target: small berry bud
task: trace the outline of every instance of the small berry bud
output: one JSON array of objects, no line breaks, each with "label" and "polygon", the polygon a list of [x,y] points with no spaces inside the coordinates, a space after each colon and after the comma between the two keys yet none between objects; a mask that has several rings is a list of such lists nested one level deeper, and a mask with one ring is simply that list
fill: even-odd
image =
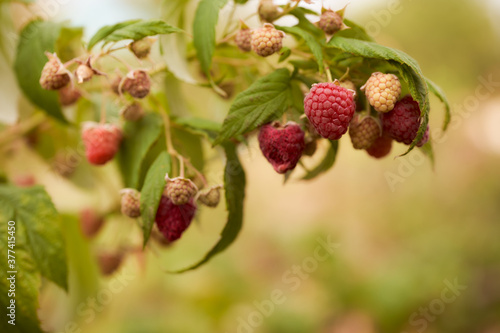
[{"label": "small berry bud", "polygon": [[218,206],[220,199],[220,190],[222,187],[221,185],[217,185],[205,190],[201,192],[200,193],[197,200],[206,206],[213,208]]},{"label": "small berry bud", "polygon": [[67,71],[64,67],[60,60],[55,53],[53,54],[46,52],[46,55],[50,60],[44,65],[39,82],[42,88],[48,90],[56,90],[60,89],[65,86],[70,82],[70,77]]},{"label": "small berry bud", "polygon": [[198,189],[194,183],[190,179],[184,178],[179,177],[171,179],[166,174],[166,180],[165,195],[171,200],[174,205],[183,205],[189,202],[190,199],[193,198],[198,191]]},{"label": "small berry bud", "polygon": [[146,71],[142,70],[133,70],[128,73],[126,77],[122,80],[121,85],[121,90],[129,93],[132,97],[136,98],[141,99],[145,97],[149,94],[151,86],[151,81]]},{"label": "small berry bud", "polygon": [[140,192],[134,189],[127,188],[120,191],[121,197],[121,210],[122,214],[132,218],[136,218],[141,215],[140,206]]},{"label": "small berry bud", "polygon": [[124,107],[120,112],[121,115],[125,120],[134,122],[140,120],[144,115],[144,110],[141,105],[140,103],[135,102],[131,104]]},{"label": "small berry bud", "polygon": [[281,50],[282,46],[282,41],[284,37],[284,33],[275,29],[273,25],[266,23],[263,28],[257,29],[253,31],[252,36],[252,49],[259,55],[263,57],[269,56]]},{"label": "small berry bud", "polygon": [[133,52],[136,57],[140,59],[146,58],[150,53],[151,49],[151,47],[156,39],[146,37],[146,38],[141,39],[133,42],[129,44],[129,48],[131,52]]},{"label": "small berry bud", "polygon": [[343,18],[336,12],[332,10],[324,10],[320,17],[320,19],[318,23],[319,28],[323,30],[327,35],[332,35],[341,30],[343,23]]}]

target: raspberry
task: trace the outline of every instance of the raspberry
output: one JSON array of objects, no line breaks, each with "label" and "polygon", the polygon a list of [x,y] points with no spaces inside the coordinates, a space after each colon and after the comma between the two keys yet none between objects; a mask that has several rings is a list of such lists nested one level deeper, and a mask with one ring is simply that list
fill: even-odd
[{"label": "raspberry", "polygon": [[375,140],[381,136],[381,126],[379,122],[374,118],[370,116],[364,117],[356,114],[351,121],[349,128],[349,133],[354,149],[367,149],[373,144]]},{"label": "raspberry", "polygon": [[427,126],[425,133],[424,131],[424,136],[422,138],[416,145],[417,147],[421,147],[425,145],[429,140],[429,126]]},{"label": "raspberry", "polygon": [[388,136],[384,133],[383,135],[376,139],[374,143],[367,149],[366,150],[369,155],[378,159],[387,156],[390,152],[392,148],[392,138]]},{"label": "raspberry", "polygon": [[121,90],[129,93],[132,97],[136,98],[141,99],[145,97],[149,94],[151,86],[151,81],[146,71],[142,70],[133,70],[128,73],[126,77],[122,80],[121,85]]},{"label": "raspberry", "polygon": [[82,210],[79,214],[80,222],[80,227],[83,234],[86,238],[90,239],[94,237],[99,231],[102,227],[104,223],[104,218],[92,209],[87,208]]},{"label": "raspberry", "polygon": [[361,89],[364,90],[369,102],[377,112],[390,112],[394,107],[401,94],[401,84],[397,76],[390,74],[385,74],[378,72],[372,74],[372,75]]},{"label": "raspberry", "polygon": [[31,174],[23,174],[25,175],[20,175],[14,178],[13,183],[18,187],[30,187],[35,185],[36,184],[36,180],[34,176]]},{"label": "raspberry", "polygon": [[408,145],[412,143],[416,136],[420,125],[420,115],[421,113],[418,102],[414,101],[410,94],[404,97],[404,98],[397,102],[393,110],[385,114],[381,114],[381,118],[383,126],[383,130],[391,137],[398,142],[400,142]]},{"label": "raspberry", "polygon": [[270,23],[274,21],[278,16],[279,15],[278,6],[274,5],[272,0],[261,0],[258,9],[258,13],[261,20],[261,21]]},{"label": "raspberry", "polygon": [[121,116],[126,120],[129,121],[137,121],[141,119],[144,115],[144,110],[140,104],[136,102],[133,103],[124,107],[120,112]]},{"label": "raspberry", "polygon": [[72,85],[68,85],[58,90],[60,103],[64,106],[70,106],[77,102],[78,100],[81,96],[81,92],[77,89],[71,86]]},{"label": "raspberry", "polygon": [[263,154],[277,172],[281,174],[285,173],[290,170],[293,170],[301,157],[305,147],[305,134],[297,123],[290,122],[283,126],[282,126],[277,122],[271,124],[267,124],[261,127],[258,137],[260,148]]},{"label": "raspberry", "polygon": [[146,58],[149,54],[151,50],[151,47],[155,40],[152,38],[147,37],[133,42],[128,45],[129,50],[138,58],[141,59]]},{"label": "raspberry", "polygon": [[99,124],[91,122],[88,122],[84,124],[82,132],[82,139],[85,145],[86,157],[91,164],[102,165],[111,160],[118,151],[122,137],[121,130],[116,126],[108,124]]},{"label": "raspberry", "polygon": [[284,33],[275,29],[273,25],[266,23],[263,28],[257,29],[253,31],[251,40],[252,48],[257,54],[263,57],[269,56],[278,51],[282,48],[282,41],[284,37]]},{"label": "raspberry", "polygon": [[44,65],[39,82],[42,88],[48,90],[57,90],[67,85],[70,81],[70,77],[67,71],[64,67],[60,60],[55,53],[53,54],[46,52],[46,56],[48,57],[49,61]]},{"label": "raspberry", "polygon": [[134,189],[127,188],[120,191],[121,197],[121,210],[122,214],[132,218],[136,218],[141,215],[140,206],[140,192]]},{"label": "raspberry", "polygon": [[220,199],[220,191],[221,187],[222,186],[218,185],[210,188],[200,193],[197,199],[200,202],[206,206],[211,207],[213,208],[218,206]]},{"label": "raspberry", "polygon": [[252,41],[252,30],[248,28],[244,29],[240,29],[236,35],[235,38],[235,42],[239,49],[243,51],[243,52],[247,52],[251,51],[252,47],[251,43]]},{"label": "raspberry", "polygon": [[101,272],[104,276],[108,276],[114,273],[120,266],[123,261],[123,253],[119,252],[108,252],[104,253],[100,253],[98,256],[98,264]]},{"label": "raspberry", "polygon": [[121,81],[124,79],[120,76],[122,75],[117,75],[110,84],[110,87],[113,92],[118,95],[120,94],[120,87]]},{"label": "raspberry", "polygon": [[185,205],[175,205],[167,196],[162,196],[157,212],[155,220],[157,226],[160,231],[169,242],[179,239],[184,231],[188,228],[195,215],[197,208],[193,199],[189,200]]},{"label": "raspberry", "polygon": [[311,90],[306,96],[304,100],[305,113],[311,123],[319,134],[323,137],[332,140],[336,140],[346,133],[350,122],[355,112],[355,106],[353,92],[335,84],[337,83],[320,83],[312,86]]},{"label": "raspberry", "polygon": [[336,12],[332,10],[324,10],[321,15],[318,24],[319,28],[323,30],[327,35],[332,35],[342,29],[343,23],[343,18]]},{"label": "raspberry", "polygon": [[94,71],[88,66],[83,64],[79,66],[78,67],[75,73],[76,74],[77,82],[81,84],[82,83],[88,81],[93,77],[94,73]]},{"label": "raspberry", "polygon": [[184,178],[179,177],[170,179],[167,174],[166,179],[165,195],[171,200],[173,204],[178,205],[183,205],[189,202],[195,195],[198,191],[197,187],[190,179]]}]

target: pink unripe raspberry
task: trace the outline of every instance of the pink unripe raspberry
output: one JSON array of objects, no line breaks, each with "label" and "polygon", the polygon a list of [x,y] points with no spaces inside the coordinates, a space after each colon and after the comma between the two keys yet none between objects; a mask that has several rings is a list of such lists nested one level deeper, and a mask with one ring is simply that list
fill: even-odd
[{"label": "pink unripe raspberry", "polygon": [[392,148],[392,138],[388,136],[384,133],[383,135],[376,139],[374,143],[367,149],[366,150],[369,155],[375,158],[379,159],[384,157],[388,155],[390,152]]},{"label": "pink unripe raspberry", "polygon": [[189,226],[196,213],[197,208],[193,199],[189,200],[185,205],[175,205],[167,196],[162,196],[157,212],[155,220],[157,226],[159,230],[170,243],[180,238],[183,233]]},{"label": "pink unripe raspberry", "polygon": [[396,141],[409,145],[415,138],[420,127],[421,113],[418,102],[414,101],[410,94],[404,97],[404,98],[397,102],[393,110],[387,113],[381,114],[381,118],[383,126],[383,131],[386,133]]},{"label": "pink unripe raspberry", "polygon": [[293,170],[301,157],[305,147],[305,133],[296,123],[290,122],[283,126],[282,126],[277,122],[265,125],[261,127],[258,137],[260,148],[263,154],[277,172],[281,174],[285,173],[290,170]]},{"label": "pink unripe raspberry", "polygon": [[122,214],[132,218],[136,218],[141,215],[140,206],[140,192],[134,189],[129,188],[120,190],[121,198],[121,210]]},{"label": "pink unripe raspberry", "polygon": [[141,99],[145,97],[149,94],[151,86],[151,81],[149,76],[147,72],[143,70],[133,70],[128,73],[126,77],[122,80],[121,84],[121,90],[129,93],[132,97],[136,98]]},{"label": "pink unripe raspberry", "polygon": [[332,140],[337,140],[347,132],[349,124],[355,112],[355,106],[353,92],[334,83],[320,83],[312,86],[311,90],[306,96],[304,102],[305,113],[310,122],[318,133],[323,137]]},{"label": "pink unripe raspberry", "polygon": [[258,8],[258,13],[261,20],[261,21],[271,23],[277,18],[279,14],[278,7],[273,2],[273,0],[261,0],[261,1]]},{"label": "pink unripe raspberry", "polygon": [[319,28],[323,30],[327,35],[332,35],[339,31],[342,28],[343,24],[343,18],[336,12],[332,10],[325,10],[321,15],[318,24]]},{"label": "pink unripe raspberry", "polygon": [[240,29],[236,35],[235,38],[235,42],[239,49],[243,51],[243,52],[247,52],[251,51],[252,47],[252,30],[247,28],[245,29]]},{"label": "pink unripe raspberry", "polygon": [[166,185],[164,193],[175,205],[183,205],[187,203],[195,196],[198,191],[197,186],[190,179],[179,177],[170,179],[167,174],[166,179]]},{"label": "pink unripe raspberry", "polygon": [[49,61],[44,65],[39,82],[42,88],[48,90],[56,90],[60,89],[65,86],[70,82],[70,77],[67,71],[64,67],[60,60],[55,53],[53,54],[46,52],[46,56],[48,57]]},{"label": "pink unripe raspberry", "polygon": [[83,234],[86,238],[90,239],[94,237],[99,231],[102,227],[105,221],[104,217],[92,209],[86,208],[79,212],[80,223],[80,227]]},{"label": "pink unripe raspberry", "polygon": [[356,113],[351,122],[349,128],[349,133],[354,149],[367,149],[373,144],[375,140],[381,136],[382,129],[379,121],[372,117],[368,116],[363,117]]},{"label": "pink unripe raspberry", "polygon": [[81,94],[80,90],[70,85],[68,85],[58,90],[59,95],[59,99],[61,103],[61,105],[66,106],[70,106],[77,102],[81,96]]},{"label": "pink unripe raspberry", "polygon": [[83,124],[82,135],[82,139],[85,147],[86,156],[90,164],[99,165],[103,165],[112,159],[118,151],[122,138],[122,133],[120,129],[114,125],[108,124],[100,124],[92,122],[88,122]]},{"label": "pink unripe raspberry", "polygon": [[365,91],[365,94],[371,106],[373,106],[376,111],[385,113],[391,111],[394,107],[401,94],[401,84],[397,76],[390,74],[385,74],[377,72],[372,74],[372,75],[361,89]]},{"label": "pink unripe raspberry", "polygon": [[120,112],[121,115],[125,120],[134,122],[140,120],[144,115],[144,110],[141,105],[140,103],[135,102],[131,104],[124,107]]},{"label": "pink unripe raspberry", "polygon": [[282,41],[284,37],[284,33],[275,29],[273,25],[266,23],[262,28],[254,30],[252,34],[252,41],[251,39],[252,48],[257,54],[263,57],[269,56],[278,51],[282,49]]}]

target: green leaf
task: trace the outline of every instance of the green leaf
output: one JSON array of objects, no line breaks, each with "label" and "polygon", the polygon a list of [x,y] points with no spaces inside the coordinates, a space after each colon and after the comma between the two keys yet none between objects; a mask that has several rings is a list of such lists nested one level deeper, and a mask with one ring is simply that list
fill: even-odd
[{"label": "green leaf", "polygon": [[49,115],[62,122],[67,123],[60,106],[57,93],[54,91],[48,91],[41,88],[39,81],[43,67],[48,60],[44,52],[54,52],[56,43],[59,37],[61,26],[52,22],[33,21],[26,26],[21,32],[15,60],[14,68],[18,83],[22,91],[31,102]]},{"label": "green leaf", "polygon": [[431,92],[438,97],[440,101],[444,103],[445,107],[445,117],[443,127],[443,131],[446,131],[449,124],[451,120],[451,110],[450,105],[445,93],[444,92],[440,87],[430,80],[428,79],[426,80],[430,91]]},{"label": "green leaf", "polygon": [[[37,316],[38,302],[38,289],[40,285],[40,278],[37,271],[36,266],[31,256],[26,237],[25,231],[21,223],[17,222],[14,217],[14,208],[4,198],[0,197],[0,241],[0,259],[3,264],[3,269],[0,270],[0,305],[4,311],[4,317],[0,322],[0,331],[5,332],[19,333],[28,332],[41,333],[42,331],[39,326],[39,321]],[[10,253],[15,259],[15,268],[11,271],[18,271],[15,275],[15,295],[9,296],[10,283],[7,279],[12,275],[7,268],[8,259],[8,237],[12,237],[8,232],[8,221],[16,221],[15,228],[15,246],[12,250],[16,253]],[[7,308],[11,303],[11,299],[15,300],[15,326],[8,323],[12,319],[7,316],[9,310]]]},{"label": "green leaf", "polygon": [[120,151],[119,157],[120,166],[126,187],[134,188],[138,188],[142,163],[147,153],[151,147],[158,139],[163,130],[161,117],[157,114],[149,113],[137,122],[127,122],[123,128],[124,137]]},{"label": "green leaf", "polygon": [[298,7],[293,9],[290,13],[290,14],[294,16],[298,19],[299,23],[298,22],[297,26],[309,32],[313,35],[319,38],[324,37],[324,32],[311,22],[306,16],[306,14],[311,14],[311,12],[307,9],[302,7]]},{"label": "green leaf", "polygon": [[421,147],[420,148],[423,153],[428,157],[431,163],[433,169],[435,165],[435,157],[431,141],[430,139],[426,144]]},{"label": "green leaf", "polygon": [[16,225],[22,225],[26,232],[26,247],[41,274],[67,291],[67,264],[65,246],[60,229],[60,218],[49,196],[41,186],[36,186],[28,188],[19,188],[7,186],[0,186],[0,199],[2,203],[2,210],[6,205],[13,208]]},{"label": "green leaf", "polygon": [[280,26],[276,28],[285,32],[292,34],[299,37],[303,39],[310,49],[312,53],[316,59],[320,73],[321,74],[324,70],[323,53],[322,48],[319,42],[307,31],[297,26],[292,27]]},{"label": "green leaf", "polygon": [[89,49],[97,43],[101,41],[105,44],[113,42],[117,42],[128,39],[137,40],[150,36],[170,34],[176,32],[182,32],[182,30],[168,24],[161,20],[151,20],[147,21],[129,21],[124,23],[131,23],[120,26],[119,24],[111,27],[105,27],[98,31],[96,35],[102,30],[105,29],[101,38],[94,36],[88,46]]},{"label": "green leaf", "polygon": [[335,36],[339,37],[352,38],[367,41],[373,42],[375,40],[370,36],[369,36],[365,29],[363,27],[348,19],[344,18],[344,24],[350,28],[351,29],[345,29],[338,32],[337,32]]},{"label": "green leaf", "polygon": [[166,182],[165,179],[165,175],[171,172],[171,158],[169,154],[164,151],[157,158],[148,171],[141,193],[141,211],[143,235],[144,238],[143,245],[146,246],[150,236],[153,225],[155,221],[156,214]]},{"label": "green leaf", "polygon": [[74,28],[62,27],[60,33],[59,37],[56,43],[56,51],[58,55],[62,62],[65,62],[73,59],[79,56],[83,52],[82,44],[83,28]]},{"label": "green leaf", "polygon": [[214,145],[220,144],[224,141],[236,136],[249,132],[270,121],[282,115],[288,108],[291,104],[291,95],[290,74],[287,69],[281,68],[272,73],[257,80],[246,90],[237,95],[222,126],[221,132],[215,141]]},{"label": "green leaf", "polygon": [[332,168],[336,160],[336,157],[338,152],[339,144],[338,140],[328,140],[330,144],[329,150],[324,158],[321,163],[312,170],[307,173],[302,179],[305,180],[310,180],[316,177]]},{"label": "green leaf", "polygon": [[93,36],[90,40],[87,46],[87,49],[90,50],[98,43],[103,40],[114,32],[121,29],[136,23],[140,22],[142,20],[130,20],[111,25],[105,26],[98,30]]},{"label": "green leaf", "polygon": [[190,131],[194,133],[206,136],[209,140],[213,141],[217,136],[221,129],[221,124],[210,120],[192,117],[181,117],[173,119],[174,123],[181,126]]},{"label": "green leaf", "polygon": [[327,45],[327,46],[336,48],[348,53],[366,58],[385,60],[397,68],[403,78],[406,82],[412,96],[420,104],[422,119],[422,123],[417,136],[403,156],[407,154],[413,149],[423,136],[428,125],[430,108],[429,104],[428,87],[424,76],[417,62],[404,52],[380,45],[375,43],[349,38],[338,37],[334,36]]},{"label": "green leaf", "polygon": [[286,60],[292,53],[291,49],[287,47],[283,47],[280,51],[280,56],[278,62],[279,63],[280,63]]},{"label": "green leaf", "polygon": [[210,70],[212,62],[212,58],[214,53],[216,40],[216,33],[215,29],[218,21],[219,12],[226,4],[229,0],[201,0],[196,11],[193,26],[193,41],[197,56],[200,62],[202,70],[210,77]]},{"label": "green leaf", "polygon": [[214,256],[222,252],[234,242],[238,235],[241,229],[243,221],[243,210],[245,194],[246,179],[244,171],[237,155],[236,146],[231,143],[225,143],[224,147],[227,159],[224,176],[226,205],[228,213],[228,217],[227,222],[222,232],[219,240],[215,245],[205,256],[201,261],[187,268],[172,273],[180,273],[196,269],[209,261]]},{"label": "green leaf", "polygon": [[202,145],[202,138],[197,134],[191,132],[182,128],[178,128],[172,127],[172,141],[175,148],[177,152],[178,152],[183,156],[190,159],[190,161],[194,166],[198,170],[202,172],[205,164],[204,153]]}]

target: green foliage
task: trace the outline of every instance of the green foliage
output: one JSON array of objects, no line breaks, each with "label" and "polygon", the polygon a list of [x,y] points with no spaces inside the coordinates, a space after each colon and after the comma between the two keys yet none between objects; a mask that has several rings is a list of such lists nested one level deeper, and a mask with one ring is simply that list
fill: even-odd
[{"label": "green foliage", "polygon": [[[8,214],[6,214],[8,219],[13,219],[21,230],[20,235],[25,234],[25,238],[21,237],[21,241],[25,240],[26,244],[17,241],[16,246],[24,246],[30,257],[41,274],[58,285],[63,289],[67,289],[67,267],[65,247],[64,241],[60,229],[60,218],[50,198],[43,188],[38,186],[23,189],[19,188],[1,185],[0,188],[0,204],[2,210],[7,209]],[[0,240],[5,246],[6,237]]]},{"label": "green foliage", "polygon": [[245,91],[239,94],[234,101],[224,122],[220,133],[214,143],[216,145],[233,137],[247,133],[266,123],[271,121],[281,116],[291,105],[291,97],[290,74],[287,69],[282,68],[275,71],[268,75],[261,78],[254,83]]},{"label": "green foliage", "polygon": [[339,140],[328,140],[330,145],[326,154],[322,161],[313,169],[307,172],[307,174],[301,179],[305,180],[309,180],[313,179],[332,168],[335,162],[339,147]]},{"label": "green foliage", "polygon": [[209,261],[214,256],[222,252],[234,242],[240,232],[243,222],[243,204],[245,196],[246,179],[244,170],[238,157],[235,144],[225,142],[224,147],[227,159],[224,174],[224,186],[226,202],[226,208],[228,212],[227,222],[221,234],[221,237],[217,243],[205,256],[201,261],[187,268],[174,272],[180,273],[196,269]]},{"label": "green foliage", "polygon": [[151,166],[147,174],[141,193],[141,211],[144,246],[146,246],[150,236],[153,225],[155,221],[156,214],[166,182],[165,179],[166,174],[171,172],[171,156],[166,152],[162,152]]},{"label": "green foliage", "polygon": [[216,34],[215,30],[218,19],[220,9],[222,9],[229,0],[202,0],[198,5],[195,15],[193,26],[193,43],[202,69],[208,77],[210,74],[210,70],[215,47],[215,42]]},{"label": "green foliage", "polygon": [[27,98],[36,106],[41,109],[49,115],[62,122],[67,123],[59,104],[57,93],[53,91],[48,91],[41,88],[39,81],[43,67],[48,60],[44,52],[54,52],[61,29],[61,25],[50,22],[34,21],[26,26],[21,32],[14,67],[17,80],[20,87]]},{"label": "green foliage", "polygon": [[126,187],[135,188],[139,188],[139,183],[142,163],[152,145],[157,141],[162,131],[162,122],[161,117],[157,114],[149,113],[143,117],[139,122],[127,122],[124,127],[123,131],[124,139],[123,139],[119,157],[120,166]]},{"label": "green foliage", "polygon": [[317,61],[320,74],[322,74],[324,70],[323,55],[322,47],[318,41],[307,31],[297,26],[291,27],[280,26],[276,28],[285,32],[292,34],[299,37],[304,40],[310,49],[316,60]]},{"label": "green foliage", "polygon": [[178,32],[182,32],[182,30],[167,24],[163,21],[159,20],[150,20],[146,21],[138,20],[131,20],[112,25],[103,27],[91,38],[87,47],[89,51],[98,43],[102,41],[105,45],[111,42],[116,42],[130,39],[135,41],[150,36],[173,33]]}]

